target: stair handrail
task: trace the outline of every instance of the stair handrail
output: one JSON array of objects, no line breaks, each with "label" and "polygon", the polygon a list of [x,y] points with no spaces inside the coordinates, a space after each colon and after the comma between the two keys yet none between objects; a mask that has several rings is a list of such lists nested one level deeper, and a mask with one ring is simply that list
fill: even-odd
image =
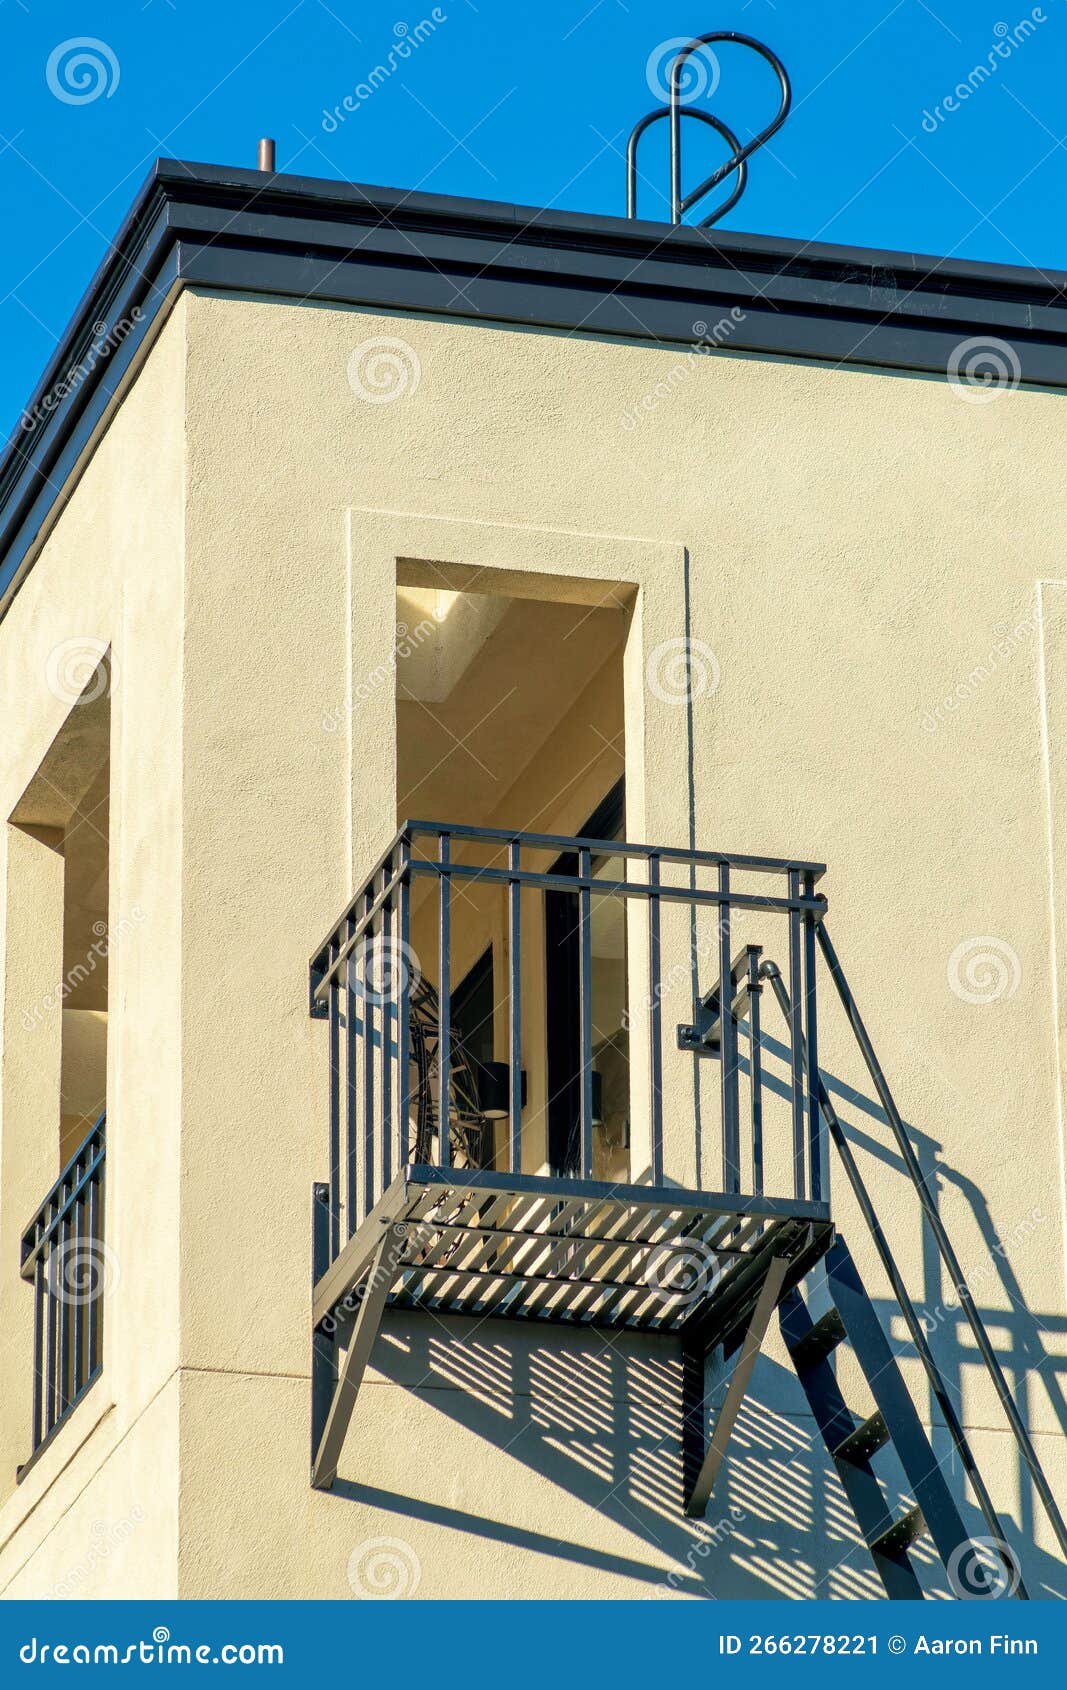
[{"label": "stair handrail", "polygon": [[[964,1428],[929,1345],[922,1322],[902,1278],[872,1200],[820,1072],[817,1081],[818,1104],[859,1206],[931,1387],[1000,1558],[1021,1597],[1027,1597],[1018,1566],[1008,1558],[1003,1526],[979,1468]],[[778,965],[768,958],[760,966],[760,975],[768,980],[788,1026],[790,1015],[790,997]]]},{"label": "stair handrail", "polygon": [[[1010,1427],[1061,1551],[1067,1556],[1067,1527],[1010,1391],[1009,1386],[928,1185],[824,921],[816,923],[819,945],[911,1182],[915,1190]],[[1003,1530],[927,1340],[921,1321],[902,1280],[880,1222],[820,1073],[817,1079],[817,1092],[821,1111],[910,1332],[915,1346],[988,1526],[1000,1544],[1004,1543]],[[769,981],[788,1025],[791,1001],[779,967],[768,958],[760,966],[760,974]]]},{"label": "stair handrail", "polygon": [[[1062,1553],[1067,1559],[1067,1528],[1028,1432],[1017,1409],[1002,1368],[934,1200],[823,919],[815,923],[819,946],[900,1152],[904,1167],[917,1195],[1015,1439]],[[990,1530],[1003,1543],[1003,1531],[958,1416],[946,1390],[920,1320],[899,1273],[877,1215],[820,1073],[816,1087],[820,1109],[892,1286],[919,1355]],[[769,981],[788,1025],[791,1018],[791,1000],[779,967],[769,958],[760,963],[760,975]]]},{"label": "stair handrail", "polygon": [[921,1167],[824,923],[817,923],[818,942],[901,1155],[963,1309],[1018,1446],[1062,1552],[1067,1558],[1067,1529],[1026,1428],[1016,1406],[1003,1371]]}]

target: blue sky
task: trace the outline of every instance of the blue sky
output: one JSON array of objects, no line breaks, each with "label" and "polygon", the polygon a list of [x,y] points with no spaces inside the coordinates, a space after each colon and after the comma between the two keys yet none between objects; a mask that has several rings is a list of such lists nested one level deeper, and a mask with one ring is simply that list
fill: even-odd
[{"label": "blue sky", "polygon": [[[1067,0],[763,0],[550,0],[522,6],[498,0],[303,0],[0,0],[4,77],[0,116],[0,185],[4,236],[0,253],[0,430],[12,426],[79,297],[155,156],[252,165],[259,134],[277,136],[279,169],[399,187],[607,213],[624,210],[623,147],[631,124],[652,104],[647,69],[663,42],[712,29],[738,29],[765,39],[786,61],[795,87],[795,113],[753,165],[748,194],[723,227],[851,244],[1067,269]],[[712,110],[745,137],[762,127],[776,102],[772,77],[735,49],[721,50]],[[662,216],[666,140],[662,127],[647,142],[642,215]],[[93,37],[98,82],[71,63],[70,42]],[[722,161],[701,125],[689,155],[693,171]],[[342,108],[378,64],[390,71],[352,113]],[[424,20],[430,25],[403,59],[389,51]],[[987,69],[960,100],[952,95],[978,65]]]}]

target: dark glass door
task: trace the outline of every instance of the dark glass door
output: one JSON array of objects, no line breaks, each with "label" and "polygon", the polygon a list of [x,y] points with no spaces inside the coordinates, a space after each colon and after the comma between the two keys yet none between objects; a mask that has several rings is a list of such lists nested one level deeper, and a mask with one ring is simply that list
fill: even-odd
[{"label": "dark glass door", "polygon": [[[628,1178],[629,1107],[629,1058],[625,1026],[626,986],[625,913],[623,899],[593,895],[591,917],[594,1124],[593,1131],[594,1177],[617,1180]],[[548,1116],[549,1163],[554,1173],[573,1176],[580,1168],[580,1110],[581,1104],[579,899],[576,893],[545,892]],[[585,824],[581,835],[605,840],[622,839],[624,823],[624,783],[620,780]],[[606,854],[593,859],[593,877],[621,878],[621,861]],[[577,853],[565,853],[552,865],[553,874],[577,875]]]}]

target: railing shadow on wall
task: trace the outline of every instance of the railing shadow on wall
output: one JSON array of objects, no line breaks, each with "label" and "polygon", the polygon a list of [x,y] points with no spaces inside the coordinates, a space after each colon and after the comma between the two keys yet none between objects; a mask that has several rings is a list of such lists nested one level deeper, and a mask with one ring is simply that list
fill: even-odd
[{"label": "railing shadow on wall", "polygon": [[[467,1433],[518,1462],[547,1484],[529,1488],[519,1521],[495,1518],[413,1496],[403,1456],[398,1457],[394,1487],[361,1483],[355,1450],[336,1481],[334,1495],[411,1522],[415,1549],[419,1524],[442,1527],[633,1580],[655,1594],[730,1597],[879,1597],[882,1593],[846,1501],[811,1418],[795,1408],[796,1380],[789,1370],[764,1357],[735,1429],[723,1474],[703,1522],[679,1517],[683,1489],[683,1407],[680,1359],[669,1339],[656,1356],[629,1353],[627,1344],[587,1331],[579,1343],[561,1350],[559,1335],[529,1334],[510,1326],[397,1312],[387,1317],[374,1357],[379,1379],[416,1395]],[[1026,1558],[1033,1595],[1067,1597],[1067,1577],[1061,1561],[1034,1548],[1027,1508],[1018,1522],[1005,1521],[1011,1547]],[[621,1531],[648,1543],[649,1559],[613,1551],[584,1540],[573,1510],[552,1499],[557,1487]],[[943,1435],[945,1468],[970,1534],[980,1538],[985,1526]],[[911,1552],[929,1594],[951,1597],[932,1546],[919,1542]],[[1028,1315],[1010,1321],[1001,1357],[1009,1365]],[[888,1485],[891,1504],[903,1510],[908,1492],[903,1480]],[[957,1313],[952,1344],[971,1367],[975,1357],[963,1347]],[[877,1306],[886,1326],[896,1307],[884,1299]],[[983,1311],[1002,1333],[1004,1320],[991,1309]],[[814,1546],[827,1546],[820,1562]]]},{"label": "railing shadow on wall", "polygon": [[[967,1273],[969,1282],[1028,1434],[1041,1436],[1033,1422],[1031,1388],[1035,1381],[1044,1391],[1060,1434],[1067,1435],[1067,1402],[1062,1381],[1067,1377],[1067,1317],[1058,1312],[1035,1313],[1028,1305],[1012,1263],[1012,1245],[1018,1253],[1043,1225],[1054,1224],[1054,1216],[1033,1210],[1006,1240],[998,1233],[987,1198],[975,1181],[946,1162],[942,1142],[906,1121],[907,1134],[930,1192],[939,1200],[946,1186],[955,1188],[965,1199],[977,1232],[988,1253],[988,1262]],[[922,1277],[913,1297],[946,1388],[959,1413],[963,1414],[968,1371],[973,1383],[985,1370],[971,1340],[971,1329],[921,1207],[914,1207]],[[1067,1572],[1061,1559],[1040,1551],[1035,1542],[1041,1515],[1031,1478],[1019,1448],[1012,1443],[1013,1468],[1001,1463],[998,1490],[1017,1506],[1018,1520],[1005,1522],[1011,1545],[1033,1569],[1032,1595],[1067,1597]],[[889,1124],[880,1102],[822,1069],[823,1082],[834,1099],[842,1129],[851,1147],[912,1188],[910,1176],[898,1152],[875,1135]],[[933,1442],[972,1536],[980,1537],[985,1530],[954,1455],[951,1438],[930,1390],[922,1407],[934,1431]],[[920,1360],[893,1297],[871,1297],[901,1364]],[[764,1032],[760,1039],[766,1089],[788,1095],[771,1064],[788,1059],[788,1046]],[[1050,1354],[1044,1336],[1059,1340],[1063,1354]],[[997,1307],[990,1294],[999,1287],[1007,1306]],[[862,1127],[841,1113],[844,1108],[863,1119]],[[742,1071],[749,1059],[741,1054]]]},{"label": "railing shadow on wall", "polygon": [[[811,1561],[813,1529],[840,1543],[842,1558],[855,1546],[855,1561],[837,1576],[834,1595],[875,1597],[880,1587],[862,1556],[847,1503],[831,1473],[811,1468],[806,1431],[776,1411],[750,1403],[739,1425],[729,1475],[701,1523],[682,1519],[683,1465],[681,1364],[675,1347],[664,1341],[661,1354],[638,1353],[585,1332],[582,1344],[561,1350],[559,1341],[451,1321],[446,1331],[430,1316],[394,1314],[387,1319],[375,1357],[376,1371],[392,1385],[427,1392],[433,1408],[473,1437],[521,1462],[541,1483],[531,1487],[519,1518],[499,1519],[411,1496],[401,1465],[393,1487],[362,1483],[341,1471],[332,1494],[392,1516],[411,1522],[411,1548],[419,1553],[418,1526],[442,1527],[632,1581],[651,1595],[804,1597],[815,1593],[816,1569]],[[597,1525],[560,1499],[560,1490],[596,1517]],[[624,1551],[636,1538],[648,1544],[648,1559]],[[604,1548],[604,1539],[618,1533],[624,1547]]]},{"label": "railing shadow on wall", "polygon": [[[619,1344],[561,1353],[557,1340],[526,1346],[509,1331],[443,1331],[431,1316],[390,1315],[374,1360],[378,1375],[393,1386],[425,1393],[433,1408],[476,1439],[520,1462],[542,1483],[530,1486],[520,1517],[498,1518],[411,1495],[406,1468],[399,1462],[393,1488],[340,1474],[333,1495],[384,1512],[394,1534],[397,1520],[411,1521],[411,1549],[419,1554],[419,1527],[444,1528],[636,1582],[650,1595],[784,1599],[819,1597],[876,1599],[883,1594],[845,1498],[811,1420],[775,1406],[796,1383],[789,1371],[765,1359],[754,1393],[742,1408],[720,1485],[702,1522],[680,1519],[683,1478],[681,1379],[677,1356],[633,1357]],[[558,1498],[559,1490],[620,1532],[648,1543],[648,1559],[602,1546],[604,1528],[589,1521],[591,1542],[584,1539],[581,1515]],[[932,1546],[919,1543],[911,1551],[928,1594],[948,1599],[951,1594]],[[1038,1590],[1062,1590],[1062,1566],[1042,1557]],[[979,1509],[964,1507],[969,1529],[982,1532]],[[890,1485],[891,1502],[902,1509],[907,1491]]]},{"label": "railing shadow on wall", "polygon": [[[738,1422],[719,1487],[702,1522],[678,1518],[684,1482],[682,1370],[677,1348],[665,1338],[653,1357],[608,1334],[576,1333],[561,1351],[559,1337],[399,1312],[389,1317],[374,1356],[379,1377],[406,1390],[429,1392],[434,1408],[623,1529],[648,1542],[649,1561],[599,1549],[570,1536],[561,1518],[558,1532],[509,1523],[340,1476],[334,1494],[414,1522],[442,1526],[632,1579],[654,1593],[726,1598],[877,1597],[882,1593],[848,1505],[806,1410],[795,1407],[797,1384],[791,1371],[764,1357]],[[1067,1358],[1048,1354],[1043,1336],[1067,1337],[1067,1317],[1030,1311],[981,1189],[946,1163],[938,1141],[909,1125],[909,1134],[926,1176],[955,1186],[965,1194],[1009,1307],[994,1307],[981,1272],[973,1276],[982,1311],[1029,1428],[1032,1418],[1019,1390],[1021,1375],[1041,1379],[1060,1429],[1067,1434],[1067,1407],[1061,1382]],[[937,1252],[924,1237],[922,1292],[916,1300],[955,1403],[961,1407],[966,1373],[981,1369],[963,1312],[952,1301]],[[998,1462],[999,1488],[1018,1516],[1004,1521],[1011,1547],[1028,1561],[1032,1594],[1067,1598],[1067,1571],[1059,1559],[1035,1547],[1037,1512],[1022,1458],[1011,1472]],[[849,1142],[904,1180],[908,1175],[898,1155],[873,1135],[886,1122],[878,1102],[822,1071],[838,1106],[864,1118],[863,1127],[841,1117]],[[925,1405],[945,1471],[971,1536],[981,1538],[985,1528],[931,1398]],[[902,1364],[916,1359],[892,1298],[875,1297],[875,1306]],[[951,1597],[932,1546],[919,1542],[910,1553],[931,1596]],[[765,1083],[788,1097],[790,1087],[773,1073],[776,1059],[788,1063],[789,1047],[761,1033]],[[903,1479],[888,1486],[892,1502],[903,1508],[908,1491]],[[819,1566],[812,1554],[815,1543],[829,1546]],[[747,1071],[749,1056],[742,1047],[738,1065]]]}]

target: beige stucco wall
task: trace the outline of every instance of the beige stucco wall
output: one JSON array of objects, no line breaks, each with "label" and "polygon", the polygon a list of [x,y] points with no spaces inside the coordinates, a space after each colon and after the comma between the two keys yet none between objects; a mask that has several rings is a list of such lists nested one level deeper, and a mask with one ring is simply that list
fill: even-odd
[{"label": "beige stucco wall", "polygon": [[[698,843],[827,859],[833,928],[906,1112],[977,1192],[941,1178],[943,1207],[989,1307],[1009,1307],[974,1214],[1007,1240],[1020,1303],[999,1333],[1022,1351],[1063,1309],[1060,1131],[1049,952],[1051,899],[1038,638],[1024,629],[986,682],[931,730],[923,717],[1034,609],[1038,580],[1057,576],[1053,396],[1029,392],[974,406],[942,382],[726,356],[713,359],[601,341],[258,302],[201,299],[190,314],[191,649],[186,740],[193,806],[185,846],[204,947],[187,951],[187,1030],[197,1044],[198,1130],[225,1118],[233,1189],[244,1191],[267,1160],[273,1196],[262,1223],[226,1260],[232,1298],[219,1302],[207,1271],[228,1229],[217,1137],[210,1163],[189,1142],[190,1213],[208,1217],[208,1240],[188,1278],[186,1337],[205,1392],[211,1377],[240,1371],[267,1427],[279,1413],[280,1381],[305,1370],[307,1168],[293,1147],[309,1145],[314,1169],[323,1172],[324,1032],[304,1023],[292,975],[392,830],[392,688],[381,684],[326,744],[318,722],[389,658],[395,561],[404,556],[497,569],[505,593],[515,570],[641,587],[627,658],[627,743],[631,833],[685,844],[689,825],[685,707],[645,680],[652,653],[689,631],[714,652],[722,682],[693,703],[695,835]],[[518,1530],[551,1467],[483,1446],[478,1463],[447,1458],[446,1428],[436,1418],[409,1451],[433,1507],[491,1514],[480,1502],[507,1472],[507,1523]],[[402,1510],[353,1522],[336,1497],[315,1499],[276,1462],[261,1494],[297,1497],[339,1567],[356,1532],[405,1537]],[[949,988],[949,960],[963,940],[993,935],[1019,957],[1018,989],[989,1003],[967,1003]],[[368,405],[348,382],[350,354],[379,335],[406,341],[418,386],[391,404]],[[376,1385],[361,1403],[340,1481],[377,1485],[375,1448],[412,1404],[396,1386]],[[916,1287],[924,1290],[916,1211],[895,1170],[872,1161],[873,1180]],[[483,1589],[498,1552],[492,1539],[462,1530],[456,1517],[446,1583],[456,1595]],[[996,1426],[995,1407],[969,1367],[965,1401],[974,1424]],[[1027,1389],[1034,1426],[1058,1428],[1057,1404],[1034,1378]],[[263,1023],[237,1042],[234,1017],[246,1014],[250,957]],[[1017,1511],[1015,1467],[1005,1452],[994,1463],[1004,1508]],[[574,1567],[562,1549],[541,1588],[566,1593]],[[629,430],[622,417],[660,382],[666,395]],[[859,1086],[828,1026],[828,1065]],[[299,1040],[306,1067],[279,1065],[278,1046]],[[765,1395],[798,1406],[770,1363]],[[237,599],[244,609],[239,643],[220,607]],[[270,1590],[269,1556],[239,1588]],[[206,1594],[193,1561],[183,1563],[183,1589]],[[241,838],[249,860],[236,864],[219,847]],[[494,1327],[491,1338],[508,1356],[521,1340]],[[1013,1152],[1025,1121],[1027,1179]],[[790,1555],[771,1531],[765,1561]],[[281,905],[263,908],[269,886],[286,888]],[[241,426],[253,388],[255,427]]]},{"label": "beige stucco wall", "polygon": [[[3,1199],[0,1214],[0,1280],[4,1321],[0,1401],[0,1588],[5,1594],[161,1596],[176,1594],[179,1135],[181,1054],[179,1041],[181,684],[184,466],[184,305],[179,305],[63,510],[23,590],[0,627],[0,798],[3,911],[16,930],[7,934],[0,1109]],[[60,1169],[59,1068],[62,954],[62,861],[7,821],[72,711],[102,651],[112,652],[110,853],[106,944],[111,1014],[107,1043],[108,1140],[103,1375],[16,1490],[15,1465],[29,1455],[32,1290],[17,1278],[19,1234]]]},{"label": "beige stucco wall", "polygon": [[[826,859],[831,928],[906,1116],[927,1138],[944,1214],[1021,1388],[1055,1487],[1067,1498],[1063,1408],[1055,1378],[1064,1320],[1063,1183],[1056,991],[1062,956],[1061,604],[1054,587],[1058,556],[1057,395],[1017,391],[974,405],[942,381],[810,365],[257,300],[188,296],[148,367],[160,376],[144,399],[180,431],[179,347],[185,336],[184,578],[174,524],[114,558],[145,722],[126,712],[116,815],[144,814],[138,779],[166,796],[152,839],[124,847],[126,898],[172,879],[150,976],[129,978],[152,1007],[124,1023],[125,1099],[150,1119],[157,1159],[133,1159],[110,1199],[170,1204],[146,1250],[177,1253],[178,1278],[142,1274],[127,1314],[129,1407],[179,1364],[180,1540],[175,1586],[181,1595],[357,1595],[348,1571],[377,1545],[419,1570],[419,1595],[867,1594],[875,1588],[811,1442],[812,1423],[774,1348],[760,1370],[727,1488],[701,1528],[681,1520],[675,1363],[649,1342],[554,1338],[488,1322],[464,1340],[450,1324],[389,1317],[331,1496],[307,1488],[309,1187],[326,1173],[326,1031],[306,1016],[306,960],[395,827],[393,689],[384,683],[351,710],[354,687],[390,663],[398,558],[479,566],[511,594],[539,574],[588,604],[624,585],[638,590],[624,660],[629,832],[653,841]],[[845,1120],[877,1143],[864,1162],[915,1292],[936,1306],[942,1290],[920,1245],[918,1221],[858,1068],[826,1005],[824,1053]],[[1036,1528],[990,1391],[966,1365],[964,1407],[996,1496],[1025,1539]],[[352,352],[379,335],[404,341],[420,378],[392,403],[368,404],[348,379]],[[69,575],[47,555],[14,607],[22,622],[85,615]],[[673,1062],[669,1157],[676,1178],[694,1179],[692,1063]],[[687,712],[663,665],[688,632],[708,682]],[[1003,990],[963,972],[969,940],[1004,962]],[[936,1317],[935,1341],[953,1379],[965,1343],[953,1313]],[[27,706],[19,738],[24,776],[48,740]],[[123,509],[143,496],[129,450],[111,486]],[[869,1265],[839,1178],[841,1229]],[[682,991],[663,1013],[669,1040],[691,1007]],[[180,710],[162,739],[160,688]],[[1058,1577],[1040,1552],[1033,1582]]]}]

